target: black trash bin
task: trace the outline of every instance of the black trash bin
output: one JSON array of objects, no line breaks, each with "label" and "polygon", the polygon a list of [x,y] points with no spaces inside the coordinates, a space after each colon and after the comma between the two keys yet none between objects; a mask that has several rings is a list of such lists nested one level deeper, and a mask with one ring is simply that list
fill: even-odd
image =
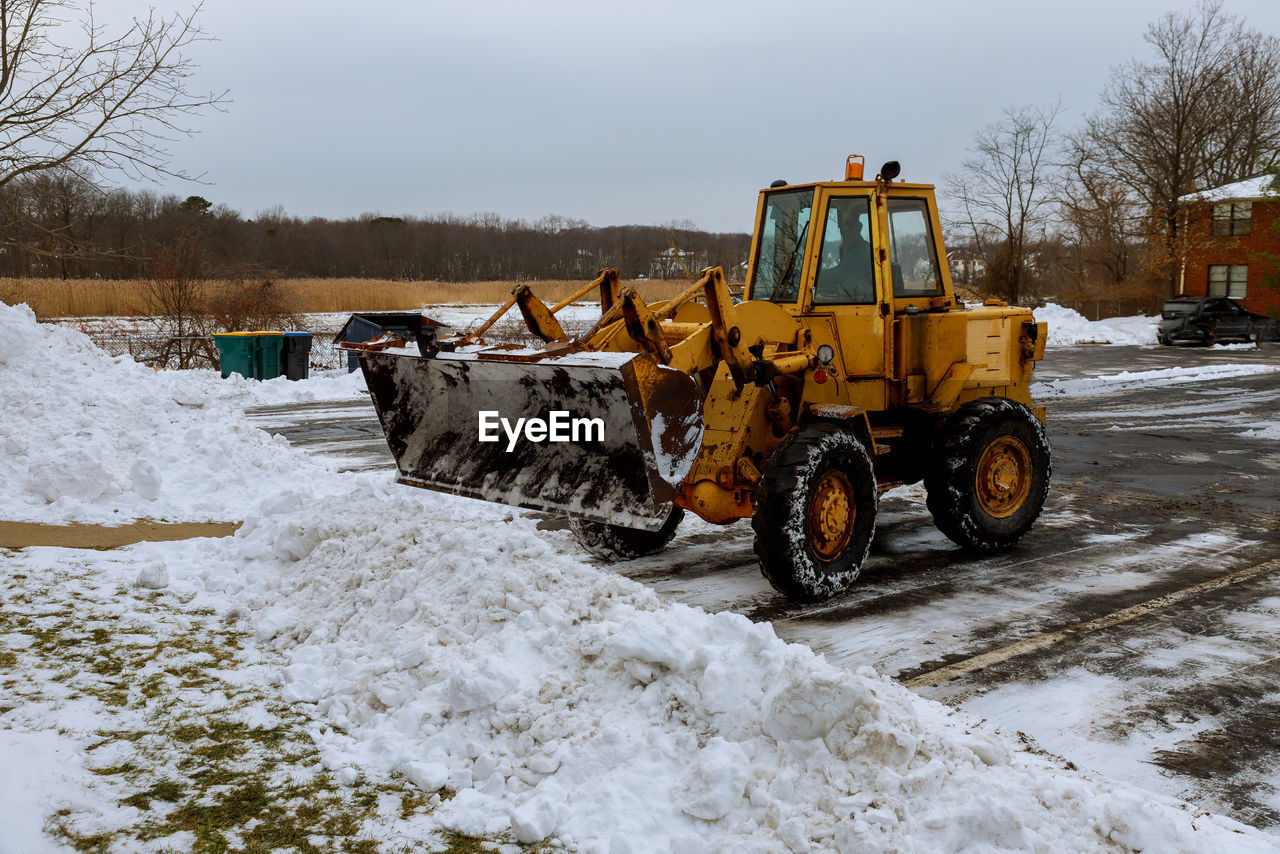
[{"label": "black trash bin", "polygon": [[[407,339],[420,341],[425,329],[445,329],[444,325],[430,319],[418,312],[364,312],[353,314],[334,338],[334,343],[362,343],[374,340],[386,333],[398,335]],[[348,371],[353,372],[359,368],[358,355],[355,351],[347,351]]]},{"label": "black trash bin", "polygon": [[309,362],[312,343],[312,335],[308,332],[284,332],[283,347],[283,359],[286,377],[290,380],[300,380],[307,379],[309,375]]}]

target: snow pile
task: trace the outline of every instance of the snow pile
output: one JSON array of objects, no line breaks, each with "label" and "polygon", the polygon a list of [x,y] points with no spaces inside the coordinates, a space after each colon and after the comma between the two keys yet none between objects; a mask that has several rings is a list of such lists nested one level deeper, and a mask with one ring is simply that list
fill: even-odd
[{"label": "snow pile", "polygon": [[1047,346],[1068,346],[1080,344],[1117,344],[1140,345],[1156,344],[1156,330],[1158,318],[1141,317],[1111,318],[1098,321],[1090,321],[1074,310],[1051,303],[1035,309],[1033,313],[1036,321],[1048,323],[1048,336]]},{"label": "snow pile", "polygon": [[11,521],[121,523],[144,517],[177,520],[243,519],[259,496],[275,488],[304,483],[327,469],[304,456],[289,452],[287,443],[250,426],[238,410],[218,400],[239,394],[234,386],[220,387],[215,373],[196,380],[187,372],[157,373],[126,356],[109,357],[81,333],[38,322],[28,307],[0,304],[0,456],[0,481],[5,484],[4,518]]},{"label": "snow pile", "polygon": [[332,727],[315,733],[328,768],[401,773],[428,792],[444,787],[458,792],[433,814],[443,827],[469,834],[510,831],[521,842],[555,837],[584,851],[804,851],[1117,850],[1268,850],[1271,843],[1227,819],[1195,812],[1144,791],[1066,772],[978,730],[866,668],[851,674],[737,614],[714,614],[661,602],[646,587],[563,554],[524,517],[496,514],[487,506],[424,494],[425,509],[388,484],[338,508],[328,499],[309,512],[275,513],[248,523],[234,538],[200,545],[169,546],[173,585],[199,584],[222,608],[232,601],[260,639],[282,648],[289,660],[280,677],[285,698],[311,704]]},{"label": "snow pile", "polygon": [[285,699],[312,705],[321,721],[314,734],[326,764],[342,779],[399,772],[426,791],[455,790],[432,814],[442,826],[467,834],[510,832],[520,841],[555,838],[582,851],[888,851],[1035,850],[1266,851],[1275,847],[1265,835],[1130,786],[1089,779],[1017,749],[865,668],[849,673],[736,614],[714,614],[662,602],[644,586],[580,562],[516,511],[403,488],[368,476],[338,476],[248,425],[241,412],[180,391],[186,381],[103,355],[80,334],[36,324],[29,310],[0,305],[0,470],[13,513],[43,521],[138,515],[247,519],[234,538],[145,544],[121,553],[138,581],[249,620],[257,639],[287,656],[278,681]]}]

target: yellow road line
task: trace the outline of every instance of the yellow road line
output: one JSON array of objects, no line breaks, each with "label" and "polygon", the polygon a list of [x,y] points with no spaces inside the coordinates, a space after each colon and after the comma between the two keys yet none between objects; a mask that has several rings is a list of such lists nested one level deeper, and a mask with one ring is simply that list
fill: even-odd
[{"label": "yellow road line", "polygon": [[1068,639],[1078,637],[1136,619],[1157,610],[1205,592],[1238,583],[1263,573],[1280,569],[1280,559],[1274,559],[1257,565],[1244,568],[1100,617],[1040,635],[948,665],[907,680],[901,683],[913,690],[935,686],[1019,656],[1047,648]]}]

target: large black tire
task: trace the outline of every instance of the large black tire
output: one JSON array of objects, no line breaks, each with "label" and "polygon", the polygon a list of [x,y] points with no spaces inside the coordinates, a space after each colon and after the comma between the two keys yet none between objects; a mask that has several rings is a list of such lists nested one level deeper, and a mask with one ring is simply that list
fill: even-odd
[{"label": "large black tire", "polygon": [[845,426],[817,422],[800,428],[781,442],[765,466],[755,492],[752,525],[755,532],[754,546],[763,574],[775,589],[791,598],[809,601],[827,598],[844,590],[856,579],[873,538],[877,505],[877,488],[871,460],[864,445]]},{"label": "large black tire", "polygon": [[580,545],[592,555],[605,560],[627,560],[659,553],[666,547],[673,538],[684,515],[684,509],[673,507],[662,528],[657,531],[630,528],[576,518],[569,519],[569,527]]},{"label": "large black tire", "polygon": [[1018,542],[1036,522],[1047,496],[1051,474],[1050,448],[1042,424],[1026,406],[1006,398],[988,397],[964,405],[945,422],[925,478],[927,505],[940,532],[964,548],[986,552],[1006,548]]}]

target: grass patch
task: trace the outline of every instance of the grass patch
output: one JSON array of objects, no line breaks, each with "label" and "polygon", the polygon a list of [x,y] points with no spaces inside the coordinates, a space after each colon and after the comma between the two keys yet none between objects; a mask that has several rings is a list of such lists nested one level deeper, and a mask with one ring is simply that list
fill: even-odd
[{"label": "grass patch", "polygon": [[146,790],[120,800],[121,805],[133,806],[141,810],[149,809],[152,800],[176,803],[182,799],[186,789],[183,785],[171,780],[162,780]]},{"label": "grass patch", "polygon": [[81,833],[68,824],[70,811],[61,809],[56,816],[46,825],[46,832],[50,835],[66,844],[77,851],[95,854],[105,854],[109,849],[110,844],[116,838],[116,834],[108,832],[102,832],[90,834]]},{"label": "grass patch", "polygon": [[[307,313],[419,309],[425,305],[452,303],[500,303],[506,300],[517,283],[510,281],[461,282],[448,283],[433,281],[416,282],[355,278],[303,278],[278,280],[276,284],[289,310],[296,313]],[[147,314],[143,280],[54,279],[23,278],[0,280],[0,291],[8,303],[26,302],[40,318],[95,317],[135,317]],[[691,279],[626,281],[623,286],[635,287],[647,301],[670,298],[686,288]],[[550,304],[569,296],[590,280],[577,281],[542,281],[529,283],[542,300]]]},{"label": "grass patch", "polygon": [[[8,605],[0,614],[0,632],[26,634],[20,669],[16,652],[0,652],[0,664],[14,672],[4,686],[19,705],[6,703],[0,714],[31,704],[51,703],[50,710],[71,699],[81,711],[95,706],[100,723],[95,739],[86,745],[97,794],[136,812],[126,826],[102,828],[102,812],[89,805],[60,810],[46,819],[45,832],[77,852],[143,848],[167,850],[166,839],[183,840],[178,847],[198,852],[268,852],[285,850],[316,854],[422,851],[480,852],[510,841],[505,835],[482,840],[424,830],[421,819],[454,793],[425,793],[400,777],[374,782],[361,777],[346,786],[325,770],[309,733],[313,722],[297,707],[286,704],[267,688],[265,674],[246,673],[239,652],[249,641],[233,622],[209,609],[186,609],[176,596],[124,587],[108,598],[81,594],[95,584],[93,571],[79,566],[54,577],[17,578],[0,574],[0,594]],[[20,603],[11,593],[18,584],[27,595]],[[156,640],[145,644],[129,640],[138,633]],[[528,851],[547,850],[545,846],[519,846]]]}]

